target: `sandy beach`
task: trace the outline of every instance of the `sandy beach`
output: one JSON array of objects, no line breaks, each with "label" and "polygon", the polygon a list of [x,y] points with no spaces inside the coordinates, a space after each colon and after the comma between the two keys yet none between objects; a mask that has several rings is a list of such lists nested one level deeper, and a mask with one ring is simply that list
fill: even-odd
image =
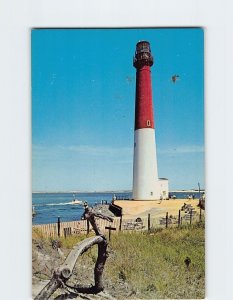
[{"label": "sandy beach", "polygon": [[194,208],[198,209],[197,205],[198,205],[199,200],[178,199],[174,200],[173,199],[169,200],[164,200],[161,202],[160,200],[156,201],[135,201],[117,200],[113,203],[123,208],[123,218],[145,217],[146,216],[150,213],[152,215],[157,217],[161,217],[165,215],[167,211],[170,215],[178,215],[178,212],[181,208],[184,203],[189,204],[191,204]]}]

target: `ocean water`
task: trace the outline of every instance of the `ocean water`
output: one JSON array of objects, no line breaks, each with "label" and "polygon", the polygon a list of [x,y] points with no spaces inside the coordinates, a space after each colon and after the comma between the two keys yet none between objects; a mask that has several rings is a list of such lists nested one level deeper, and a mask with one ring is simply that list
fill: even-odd
[{"label": "ocean water", "polygon": [[[103,201],[107,201],[109,203],[112,201],[113,193],[76,193],[75,195],[72,193],[32,193],[32,205],[36,213],[32,220],[32,224],[41,224],[56,223],[59,216],[61,221],[62,222],[69,221],[73,221],[80,220],[83,213],[84,212],[83,205],[72,204],[72,201],[74,198],[83,201],[87,201],[89,206],[94,206],[95,204],[99,204]],[[119,197],[130,198],[132,194],[126,193],[115,193],[115,195]]]},{"label": "ocean water", "polygon": [[[69,221],[73,221],[80,220],[84,211],[83,205],[72,204],[73,198],[83,201],[87,201],[89,206],[94,206],[95,204],[99,204],[103,201],[107,201],[109,203],[112,201],[113,193],[76,193],[74,196],[73,193],[32,193],[32,206],[34,207],[36,214],[32,219],[32,224],[41,224],[56,223],[59,216],[61,221],[62,222]],[[174,195],[179,199],[185,199],[189,196],[187,192],[175,192],[171,194]],[[132,197],[132,193],[115,193],[116,196],[121,199],[123,198],[127,199]],[[195,193],[195,197],[198,198],[198,193]]]}]

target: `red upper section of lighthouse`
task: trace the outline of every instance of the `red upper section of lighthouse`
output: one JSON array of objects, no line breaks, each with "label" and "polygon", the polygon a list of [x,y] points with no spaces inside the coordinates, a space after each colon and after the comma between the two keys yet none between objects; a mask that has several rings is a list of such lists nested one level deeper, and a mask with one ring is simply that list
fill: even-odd
[{"label": "red upper section of lighthouse", "polygon": [[151,73],[150,68],[153,64],[153,58],[151,54],[150,45],[147,41],[144,41],[137,43],[135,55],[133,64],[137,70],[136,77],[136,86],[135,121],[135,130],[145,128],[154,128],[153,106],[152,97]]}]

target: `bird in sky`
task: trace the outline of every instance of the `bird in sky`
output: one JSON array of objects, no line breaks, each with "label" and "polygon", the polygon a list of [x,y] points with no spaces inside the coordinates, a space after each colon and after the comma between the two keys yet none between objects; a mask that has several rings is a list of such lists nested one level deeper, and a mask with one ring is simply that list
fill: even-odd
[{"label": "bird in sky", "polygon": [[173,75],[171,78],[172,82],[174,83],[178,80],[180,76],[178,75]]}]

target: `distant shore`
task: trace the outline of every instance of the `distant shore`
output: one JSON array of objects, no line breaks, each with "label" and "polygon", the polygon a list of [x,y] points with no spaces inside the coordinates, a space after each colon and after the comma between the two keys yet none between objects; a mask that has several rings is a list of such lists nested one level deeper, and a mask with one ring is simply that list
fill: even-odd
[{"label": "distant shore", "polygon": [[[199,193],[199,190],[194,189],[190,189],[188,190],[179,190],[169,191],[169,193]],[[205,189],[201,189],[200,191],[201,193],[205,192]]]},{"label": "distant shore", "polygon": [[[132,193],[132,191],[130,190],[119,190],[117,191],[32,191],[32,194],[81,194],[88,193],[86,194],[97,193],[95,194],[102,193],[113,193],[111,194],[118,193]],[[198,193],[199,191],[200,190],[194,189],[189,189],[185,190],[174,190],[168,192],[170,193]],[[205,189],[201,189],[200,192],[202,193],[205,192]]]},{"label": "distant shore", "polygon": [[125,190],[122,190],[118,191],[33,191],[32,194],[85,194],[94,193],[98,194],[107,193],[132,193],[132,191]]}]

